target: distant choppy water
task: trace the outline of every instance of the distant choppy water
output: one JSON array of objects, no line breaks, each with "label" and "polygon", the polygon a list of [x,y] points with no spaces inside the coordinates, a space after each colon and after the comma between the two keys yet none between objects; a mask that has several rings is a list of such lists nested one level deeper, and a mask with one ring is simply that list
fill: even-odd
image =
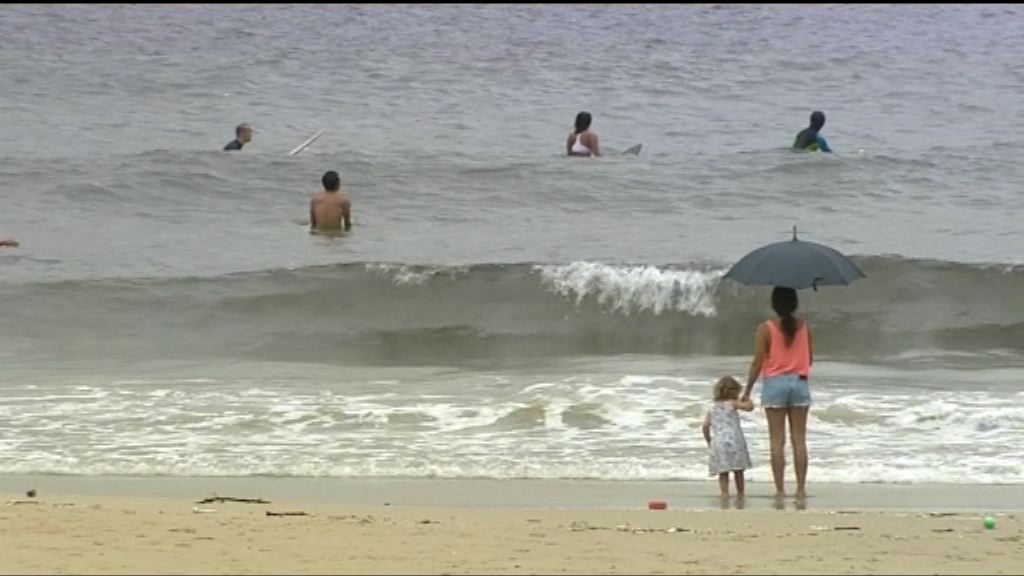
[{"label": "distant choppy water", "polygon": [[[0,234],[24,245],[0,256],[0,472],[702,478],[706,467],[699,425],[711,380],[723,373],[744,374],[755,324],[768,313],[767,292],[720,282],[729,264],[756,246],[786,238],[792,224],[806,237],[855,255],[869,277],[853,286],[802,293],[803,310],[814,324],[820,354],[811,424],[812,478],[845,481],[1023,482],[1024,318],[1022,116],[1024,9],[1014,6],[693,7],[20,6],[0,9],[0,118]],[[356,230],[340,241],[309,236],[304,225],[308,198],[327,169],[338,170],[355,206]],[[567,162],[562,147],[576,111],[589,110],[606,149],[645,144],[641,156]],[[786,149],[813,109],[823,109],[833,155],[793,154]],[[768,479],[764,422],[758,414],[745,420],[761,478]],[[255,141],[239,155],[219,151],[242,120],[255,126]],[[325,136],[295,158],[285,153],[323,126]]]}]

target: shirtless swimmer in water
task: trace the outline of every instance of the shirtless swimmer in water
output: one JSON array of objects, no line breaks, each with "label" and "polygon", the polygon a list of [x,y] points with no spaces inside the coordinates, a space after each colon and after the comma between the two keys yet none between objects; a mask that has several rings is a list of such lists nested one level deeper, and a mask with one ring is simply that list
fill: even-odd
[{"label": "shirtless swimmer in water", "polygon": [[340,178],[336,171],[328,171],[323,175],[322,180],[324,190],[313,195],[310,205],[310,222],[311,230],[317,232],[350,230],[352,225],[351,212],[351,203],[340,189]]}]

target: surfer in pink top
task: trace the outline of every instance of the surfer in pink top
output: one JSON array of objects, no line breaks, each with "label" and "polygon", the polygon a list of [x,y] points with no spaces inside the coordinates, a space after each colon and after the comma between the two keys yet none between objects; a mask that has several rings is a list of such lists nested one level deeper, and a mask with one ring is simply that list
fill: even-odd
[{"label": "surfer in pink top", "polygon": [[748,401],[757,378],[762,377],[761,403],[765,410],[770,438],[772,471],[776,490],[776,497],[784,497],[786,421],[789,423],[797,485],[796,498],[806,498],[806,480],[808,465],[806,438],[807,421],[811,398],[808,379],[813,360],[813,339],[809,323],[793,315],[798,307],[797,293],[793,288],[775,287],[772,293],[772,307],[778,318],[765,321],[758,328],[755,339],[755,352],[749,370],[747,383],[742,399]]}]

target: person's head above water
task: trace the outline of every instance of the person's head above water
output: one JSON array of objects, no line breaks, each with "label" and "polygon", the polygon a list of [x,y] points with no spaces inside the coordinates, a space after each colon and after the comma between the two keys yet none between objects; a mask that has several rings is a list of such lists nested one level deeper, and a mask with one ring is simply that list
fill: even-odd
[{"label": "person's head above water", "polygon": [[340,188],[340,179],[338,173],[334,171],[327,171],[322,178],[322,183],[325,190],[329,192],[337,192]]},{"label": "person's head above water", "polygon": [[577,114],[575,121],[575,132],[578,134],[584,132],[589,129],[592,121],[592,115],[588,112],[582,111]]},{"label": "person's head above water", "polygon": [[793,148],[798,150],[832,152],[825,138],[820,135],[820,131],[825,123],[825,114],[820,111],[814,111],[810,116],[810,122],[809,126],[801,130],[794,141]]},{"label": "person's head above water", "polygon": [[237,125],[235,130],[236,134],[236,138],[240,141],[238,142],[246,143],[252,140],[252,129],[247,123],[244,123]]},{"label": "person's head above water", "polygon": [[810,117],[810,127],[815,130],[820,130],[824,126],[825,122],[825,116],[823,112],[819,111],[814,111]]}]

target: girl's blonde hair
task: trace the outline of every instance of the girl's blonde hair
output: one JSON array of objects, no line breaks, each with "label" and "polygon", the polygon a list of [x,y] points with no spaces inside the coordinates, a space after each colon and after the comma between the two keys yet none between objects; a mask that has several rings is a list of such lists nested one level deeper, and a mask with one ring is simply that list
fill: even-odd
[{"label": "girl's blonde hair", "polygon": [[731,376],[724,376],[718,380],[714,386],[713,391],[714,401],[720,401],[733,400],[737,399],[742,388],[741,384]]}]

